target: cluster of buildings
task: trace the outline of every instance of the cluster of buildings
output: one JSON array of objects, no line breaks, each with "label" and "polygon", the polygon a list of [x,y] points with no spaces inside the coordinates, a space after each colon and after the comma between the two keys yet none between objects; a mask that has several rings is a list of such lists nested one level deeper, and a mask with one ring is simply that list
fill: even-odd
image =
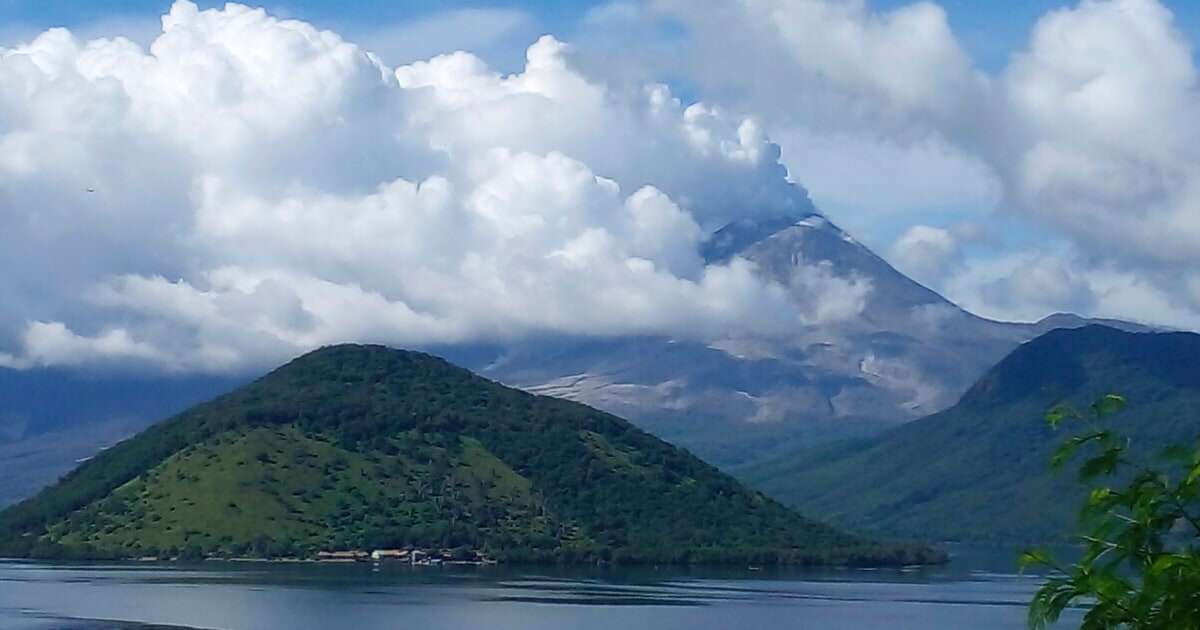
[{"label": "cluster of buildings", "polygon": [[433,550],[407,549],[378,549],[370,552],[360,550],[342,551],[319,551],[315,558],[320,562],[348,562],[403,563],[415,566],[464,565],[474,565],[495,564],[494,560],[488,558],[479,550],[466,551],[449,549]]}]

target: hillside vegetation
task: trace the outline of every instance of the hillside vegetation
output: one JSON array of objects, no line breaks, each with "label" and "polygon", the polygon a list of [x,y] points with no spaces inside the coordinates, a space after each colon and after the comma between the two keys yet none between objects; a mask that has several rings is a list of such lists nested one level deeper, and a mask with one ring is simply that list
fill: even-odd
[{"label": "hillside vegetation", "polygon": [[623,420],[576,403],[532,395],[496,384],[432,356],[374,346],[346,346],[315,351],[232,393],[196,407],[104,452],[33,498],[0,513],[0,551],[11,555],[53,557],[134,557],[144,555],[309,556],[318,551],[406,546],[475,548],[509,561],[729,562],[890,564],[937,560],[937,555],[921,548],[877,545],[803,518],[686,453],[639,430]]},{"label": "hillside vegetation", "polygon": [[951,409],[910,423],[875,439],[840,444],[804,452],[744,471],[742,479],[788,504],[803,506],[807,514],[861,532],[930,540],[1050,541],[1067,537],[1074,529],[1077,509],[1087,489],[1069,475],[1055,475],[1048,467],[1052,454],[1072,428],[1049,429],[1044,420],[1045,412],[1056,403],[1069,402],[1082,408],[1102,394],[1116,391],[1129,399],[1129,410],[1109,421],[1142,452],[1152,452],[1177,443],[1192,444],[1200,435],[1200,335],[1188,333],[1128,333],[1097,325],[1073,330],[1055,330],[1021,346],[989,372]]}]

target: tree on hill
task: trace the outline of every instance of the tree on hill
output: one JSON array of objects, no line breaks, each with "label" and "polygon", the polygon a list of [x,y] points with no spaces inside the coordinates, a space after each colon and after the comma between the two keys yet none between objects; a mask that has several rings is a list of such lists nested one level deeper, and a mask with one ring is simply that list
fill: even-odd
[{"label": "tree on hill", "polygon": [[1098,399],[1085,414],[1063,405],[1049,411],[1046,419],[1053,427],[1065,422],[1083,424],[1084,431],[1062,444],[1051,463],[1060,467],[1082,448],[1090,452],[1078,470],[1081,480],[1096,483],[1081,511],[1083,555],[1077,562],[1064,566],[1043,550],[1023,553],[1021,565],[1048,567],[1054,571],[1034,597],[1029,614],[1029,626],[1039,629],[1057,621],[1064,610],[1072,606],[1085,609],[1082,630],[1126,628],[1140,630],[1174,630],[1200,627],[1200,447],[1177,446],[1166,450],[1152,463],[1143,463],[1131,454],[1129,440],[1105,428],[1103,420],[1125,408],[1125,398],[1111,394]]}]

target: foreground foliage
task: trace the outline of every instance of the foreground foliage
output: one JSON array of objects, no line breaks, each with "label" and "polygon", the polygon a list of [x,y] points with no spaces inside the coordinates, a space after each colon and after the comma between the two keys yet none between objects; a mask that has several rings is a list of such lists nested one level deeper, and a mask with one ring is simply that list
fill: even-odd
[{"label": "foreground foliage", "polygon": [[1085,424],[1085,431],[1062,444],[1051,462],[1058,468],[1082,448],[1090,452],[1080,467],[1080,477],[1084,482],[1104,481],[1091,490],[1081,513],[1083,554],[1078,561],[1066,567],[1044,551],[1031,551],[1022,556],[1023,567],[1039,566],[1052,568],[1055,572],[1037,592],[1030,609],[1030,627],[1041,628],[1056,621],[1069,606],[1086,608],[1082,629],[1089,630],[1120,628],[1163,630],[1200,628],[1200,479],[1200,448],[1173,447],[1164,451],[1155,466],[1139,463],[1131,454],[1129,441],[1105,427],[1104,420],[1125,408],[1125,398],[1110,394],[1094,402],[1086,414],[1067,406],[1056,407],[1046,417],[1051,427],[1066,422]]},{"label": "foreground foliage", "polygon": [[43,557],[228,556],[305,556],[324,550],[413,546],[484,549],[491,557],[509,561],[901,564],[937,560],[938,555],[919,547],[877,545],[800,517],[685,452],[648,435],[621,419],[572,402],[537,396],[505,387],[427,355],[372,346],[336,346],[308,354],[245,387],[152,428],[85,463],[58,484],[0,514],[0,554]]}]

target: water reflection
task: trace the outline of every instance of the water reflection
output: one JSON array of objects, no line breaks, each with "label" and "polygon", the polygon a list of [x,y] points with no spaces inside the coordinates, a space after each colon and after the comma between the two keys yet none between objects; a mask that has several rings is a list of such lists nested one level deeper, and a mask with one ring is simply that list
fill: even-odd
[{"label": "water reflection", "polygon": [[1025,609],[1038,578],[1013,574],[1013,553],[962,548],[949,566],[903,570],[761,570],[651,568],[619,569],[500,568],[444,569],[392,567],[204,563],[190,568],[172,565],[48,565],[16,562],[0,563],[0,627],[86,629],[131,628],[312,629],[339,628],[522,629],[558,628],[651,630],[748,628],[947,629],[1017,630],[1024,627]]}]

